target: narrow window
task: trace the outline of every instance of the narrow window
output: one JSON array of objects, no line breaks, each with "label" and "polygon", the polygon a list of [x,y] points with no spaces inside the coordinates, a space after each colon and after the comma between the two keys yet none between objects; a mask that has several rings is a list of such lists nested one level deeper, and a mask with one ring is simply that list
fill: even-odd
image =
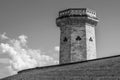
[{"label": "narrow window", "polygon": [[80,36],[77,36],[76,39],[78,41],[82,40]]}]

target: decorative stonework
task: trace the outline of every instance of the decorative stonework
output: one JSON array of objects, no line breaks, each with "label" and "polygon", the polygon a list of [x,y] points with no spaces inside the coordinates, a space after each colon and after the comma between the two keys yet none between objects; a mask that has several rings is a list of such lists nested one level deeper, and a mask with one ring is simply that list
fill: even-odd
[{"label": "decorative stonework", "polygon": [[85,8],[81,8],[79,9],[69,9],[62,11],[59,12],[59,16],[56,20],[56,23],[58,27],[60,27],[61,32],[60,41],[60,64],[62,64],[72,62],[82,61],[91,59],[95,59],[96,57],[96,51],[95,36],[95,32],[94,28],[97,24],[98,20],[96,17],[96,13]]},{"label": "decorative stonework", "polygon": [[[69,17],[57,18],[56,20],[57,26],[62,27],[66,25],[72,25],[81,24],[79,23],[83,24],[87,22],[88,23],[96,26],[97,24],[97,20],[94,21],[94,18],[91,18],[87,16],[71,16]],[[92,21],[92,19],[93,19],[93,20]]]},{"label": "decorative stonework", "polygon": [[70,8],[59,12],[59,17],[67,16],[80,15],[78,16],[84,15],[88,15],[92,17],[96,17],[96,12],[87,8]]}]

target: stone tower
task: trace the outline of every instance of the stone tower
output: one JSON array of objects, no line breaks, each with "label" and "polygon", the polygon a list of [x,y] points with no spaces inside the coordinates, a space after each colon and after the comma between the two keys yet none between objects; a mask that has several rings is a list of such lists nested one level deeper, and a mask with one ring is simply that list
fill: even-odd
[{"label": "stone tower", "polygon": [[59,60],[60,58],[60,64],[68,63],[73,62],[82,61],[86,60],[95,59],[96,57],[96,51],[95,34],[95,26],[96,26],[98,22],[98,18],[96,17],[96,13],[94,11],[87,8],[69,8],[71,9],[67,9],[59,12],[59,15],[57,19],[56,18],[56,23],[58,27],[60,27],[61,34],[60,37],[60,55]]}]

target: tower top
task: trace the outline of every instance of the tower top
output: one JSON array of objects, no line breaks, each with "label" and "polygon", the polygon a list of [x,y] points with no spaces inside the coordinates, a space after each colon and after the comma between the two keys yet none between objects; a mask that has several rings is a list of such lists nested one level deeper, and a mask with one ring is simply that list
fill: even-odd
[{"label": "tower top", "polygon": [[70,16],[75,15],[73,16],[78,15],[80,16],[81,15],[86,15],[92,17],[96,17],[96,12],[90,9],[86,8],[68,8],[70,9],[63,10],[59,12],[59,17],[68,16]]},{"label": "tower top", "polygon": [[[59,26],[62,24],[59,24],[59,20],[61,23],[61,19],[62,20],[70,18],[69,19],[75,18],[73,19],[77,18],[75,19],[79,18],[79,20],[82,19],[80,20],[87,22],[91,22],[93,24],[94,22],[95,26],[98,21],[99,21],[96,15],[96,12],[93,10],[86,8],[71,8],[67,9],[60,11],[59,12],[58,18],[56,20],[57,26],[61,27]],[[86,21],[86,20],[87,20],[88,21]]]}]

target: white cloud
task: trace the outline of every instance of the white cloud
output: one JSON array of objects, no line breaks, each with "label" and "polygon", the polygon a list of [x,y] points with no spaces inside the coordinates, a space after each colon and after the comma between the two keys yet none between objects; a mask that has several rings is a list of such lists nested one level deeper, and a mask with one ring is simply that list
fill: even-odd
[{"label": "white cloud", "polygon": [[55,51],[59,51],[60,49],[59,45],[58,47],[57,45],[54,49]]},{"label": "white cloud", "polygon": [[27,42],[26,38],[27,40],[27,36],[23,35],[21,35],[20,37],[19,35],[20,42],[25,45]]},{"label": "white cloud", "polygon": [[12,75],[17,74],[17,71],[14,71],[12,67],[10,66],[8,66],[4,68],[8,69],[9,74]]},{"label": "white cloud", "polygon": [[46,55],[42,55],[42,54],[41,50],[33,49],[29,49],[27,45],[26,46],[27,40],[26,41],[27,37],[28,36],[22,35],[18,37],[20,39],[16,40],[18,39],[10,39],[9,37],[9,41],[5,43],[1,43],[0,45],[0,49],[1,48],[3,53],[7,53],[9,54],[11,58],[10,63],[11,67],[10,65],[10,70],[12,67],[12,70],[17,71],[19,71],[25,69],[37,67],[51,65],[56,64],[59,62],[55,60],[51,57]]},{"label": "white cloud", "polygon": [[1,39],[8,39],[8,36],[7,38],[5,31],[4,33],[0,35]]}]

